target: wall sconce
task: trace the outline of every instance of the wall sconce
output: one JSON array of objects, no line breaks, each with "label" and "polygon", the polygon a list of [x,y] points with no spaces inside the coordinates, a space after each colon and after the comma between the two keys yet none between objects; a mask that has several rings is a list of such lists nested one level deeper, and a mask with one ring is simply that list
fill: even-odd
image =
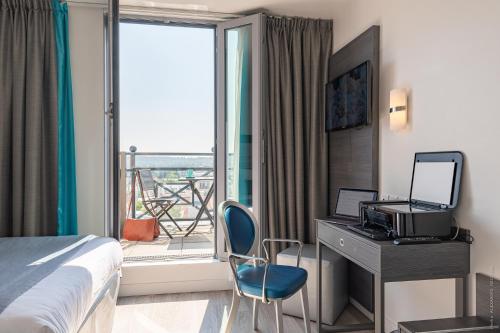
[{"label": "wall sconce", "polygon": [[400,130],[406,127],[407,123],[407,95],[405,89],[394,89],[390,91],[390,110],[389,108],[390,116],[390,129],[394,131]]}]

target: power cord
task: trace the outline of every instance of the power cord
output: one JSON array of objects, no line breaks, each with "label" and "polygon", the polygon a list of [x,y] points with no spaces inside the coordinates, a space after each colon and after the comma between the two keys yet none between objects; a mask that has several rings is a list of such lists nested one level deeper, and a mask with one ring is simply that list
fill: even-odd
[{"label": "power cord", "polygon": [[452,240],[455,240],[458,236],[460,231],[460,227],[457,222],[456,218],[453,215],[452,218],[454,222],[456,228],[456,232],[454,236],[450,239]]},{"label": "power cord", "polygon": [[[456,229],[455,235],[451,238],[450,239],[450,240],[454,240],[458,238],[459,234],[461,229],[455,217],[453,216],[452,216]],[[469,244],[472,244],[474,240],[474,238],[470,233],[466,233],[465,235],[465,239],[461,240]]]}]

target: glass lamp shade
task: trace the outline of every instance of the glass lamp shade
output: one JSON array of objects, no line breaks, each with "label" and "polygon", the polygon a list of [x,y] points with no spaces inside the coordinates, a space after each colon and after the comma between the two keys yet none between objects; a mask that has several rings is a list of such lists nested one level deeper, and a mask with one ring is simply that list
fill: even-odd
[{"label": "glass lamp shade", "polygon": [[407,123],[407,100],[406,91],[402,89],[395,89],[390,91],[390,129],[394,131],[400,130],[406,127]]}]

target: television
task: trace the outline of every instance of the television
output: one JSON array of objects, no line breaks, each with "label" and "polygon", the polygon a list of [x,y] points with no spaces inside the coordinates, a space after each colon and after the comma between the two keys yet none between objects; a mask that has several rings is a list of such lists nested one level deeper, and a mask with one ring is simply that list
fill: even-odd
[{"label": "television", "polygon": [[326,86],[326,131],[332,131],[346,129],[370,124],[371,112],[371,78],[370,63],[367,61],[330,81]]}]

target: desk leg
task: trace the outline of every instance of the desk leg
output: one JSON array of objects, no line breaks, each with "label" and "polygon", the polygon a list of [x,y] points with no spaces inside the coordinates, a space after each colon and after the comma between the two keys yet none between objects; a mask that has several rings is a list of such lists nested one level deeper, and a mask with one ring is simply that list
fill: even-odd
[{"label": "desk leg", "polygon": [[455,317],[462,317],[467,315],[467,278],[465,275],[464,277],[455,279]]},{"label": "desk leg", "polygon": [[385,316],[384,311],[384,307],[385,303],[384,296],[385,292],[384,285],[384,281],[379,274],[374,274],[374,289],[375,287],[374,294],[375,292],[374,299],[375,306],[374,309],[375,333],[384,333]]},{"label": "desk leg", "polygon": [[316,300],[317,304],[316,311],[317,317],[316,315],[317,333],[321,333],[322,311],[322,250],[322,245],[321,243],[317,238],[316,243],[316,253],[317,279],[316,292],[317,290]]}]

